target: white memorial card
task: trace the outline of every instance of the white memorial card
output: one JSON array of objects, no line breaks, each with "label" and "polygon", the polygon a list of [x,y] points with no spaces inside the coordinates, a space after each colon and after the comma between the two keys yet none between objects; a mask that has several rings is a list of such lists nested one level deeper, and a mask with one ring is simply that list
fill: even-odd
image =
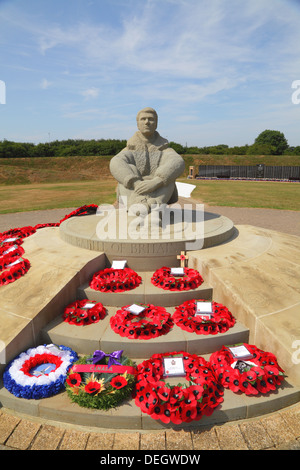
[{"label": "white memorial card", "polygon": [[10,247],[10,248],[3,252],[3,255],[5,255],[17,249],[17,245],[14,245]]},{"label": "white memorial card", "polygon": [[96,303],[89,302],[91,303],[84,304],[86,305],[82,308],[86,309],[90,309],[96,305]]},{"label": "white memorial card", "polygon": [[164,371],[164,376],[170,377],[171,376],[184,376],[186,375],[184,367],[183,358],[182,356],[176,357],[172,356],[170,357],[166,357],[163,359]]},{"label": "white memorial card", "polygon": [[127,260],[114,260],[111,267],[114,269],[124,269],[127,262]]},{"label": "white memorial card", "polygon": [[253,357],[252,355],[247,348],[243,345],[239,345],[237,346],[229,347],[229,349],[234,358],[239,359],[249,359]]},{"label": "white memorial card", "polygon": [[183,276],[184,274],[184,268],[182,267],[174,267],[176,268],[171,268],[171,275],[176,276]]},{"label": "white memorial card", "polygon": [[196,305],[196,310],[195,315],[198,316],[199,316],[204,319],[208,319],[212,318],[213,314],[212,302],[208,302],[198,301]]},{"label": "white memorial card", "polygon": [[126,310],[135,315],[138,315],[145,310],[145,307],[141,306],[142,305],[132,304],[131,306],[127,307],[127,309]]},{"label": "white memorial card", "polygon": [[21,258],[13,262],[6,266],[6,267],[10,267],[9,268],[18,264],[22,262],[24,260]]},{"label": "white memorial card", "polygon": [[2,243],[10,243],[17,240],[18,238],[19,237],[16,237],[12,238],[8,238],[2,241]]}]

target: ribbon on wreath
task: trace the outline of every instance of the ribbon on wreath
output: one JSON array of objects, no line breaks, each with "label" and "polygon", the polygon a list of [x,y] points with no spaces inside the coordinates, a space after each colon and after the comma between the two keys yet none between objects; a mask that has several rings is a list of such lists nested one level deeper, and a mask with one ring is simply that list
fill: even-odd
[{"label": "ribbon on wreath", "polygon": [[123,351],[124,350],[121,350],[115,351],[109,354],[104,353],[104,351],[100,350],[96,350],[93,354],[93,364],[97,364],[99,362],[105,357],[109,357],[108,364],[108,368],[115,364],[116,365],[121,365],[121,363],[117,360],[121,358]]},{"label": "ribbon on wreath", "polygon": [[[115,351],[109,354],[104,353],[102,350],[96,350],[93,354],[92,361],[93,359],[93,364],[76,364],[72,367],[72,371],[74,372],[82,373],[86,372],[91,373],[116,373],[121,374],[126,372],[132,375],[136,375],[136,371],[135,367],[124,365],[117,361],[122,357],[123,350]],[[109,357],[108,365],[102,364],[97,364],[105,357]]]}]

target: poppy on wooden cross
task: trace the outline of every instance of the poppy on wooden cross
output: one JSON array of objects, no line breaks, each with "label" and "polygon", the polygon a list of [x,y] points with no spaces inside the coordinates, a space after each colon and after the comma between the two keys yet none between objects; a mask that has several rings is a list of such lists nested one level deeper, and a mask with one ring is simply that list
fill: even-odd
[{"label": "poppy on wooden cross", "polygon": [[186,255],[184,251],[181,251],[181,254],[177,256],[177,259],[179,259],[181,263],[181,267],[185,267],[185,261],[188,260],[188,255]]}]

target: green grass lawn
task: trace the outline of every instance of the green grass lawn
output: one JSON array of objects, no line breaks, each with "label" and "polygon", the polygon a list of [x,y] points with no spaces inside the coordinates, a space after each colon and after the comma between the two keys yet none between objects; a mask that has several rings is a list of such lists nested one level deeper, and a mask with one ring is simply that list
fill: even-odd
[{"label": "green grass lawn", "polygon": [[116,182],[110,179],[99,181],[95,181],[67,183],[13,185],[0,186],[0,214],[17,212],[52,209],[80,207],[86,204],[98,204],[107,203],[112,204],[116,198]]},{"label": "green grass lawn", "polygon": [[[23,185],[0,185],[0,214],[26,211],[78,207],[88,204],[114,203],[116,198],[116,181],[111,178],[104,178],[97,181],[93,180],[87,181],[27,184]],[[192,194],[194,200],[214,206],[265,208],[300,211],[300,183],[264,182],[240,181],[227,181],[189,180],[181,177],[180,181],[197,185]]]},{"label": "green grass lawn", "polygon": [[[240,207],[265,208],[300,211],[300,183],[268,182],[247,181],[201,180],[197,180],[195,189],[192,194],[193,198],[210,205],[221,206]],[[192,183],[194,184],[194,180],[187,180]]]}]

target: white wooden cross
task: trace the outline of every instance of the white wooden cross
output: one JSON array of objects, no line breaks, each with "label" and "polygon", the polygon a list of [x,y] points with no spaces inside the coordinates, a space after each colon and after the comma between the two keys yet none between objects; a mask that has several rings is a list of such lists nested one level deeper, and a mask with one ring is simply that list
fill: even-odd
[{"label": "white wooden cross", "polygon": [[177,259],[179,259],[181,263],[181,267],[185,267],[185,261],[188,260],[188,255],[186,255],[184,251],[181,251],[181,254],[177,256]]}]

